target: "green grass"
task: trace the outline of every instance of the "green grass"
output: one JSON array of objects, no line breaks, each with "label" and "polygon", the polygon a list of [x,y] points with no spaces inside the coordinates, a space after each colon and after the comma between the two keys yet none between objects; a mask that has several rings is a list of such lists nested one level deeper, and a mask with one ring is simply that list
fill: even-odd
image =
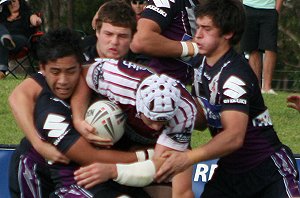
[{"label": "green grass", "polygon": [[0,140],[0,144],[17,144],[23,136],[23,134],[19,128],[18,127],[13,117],[8,104],[8,97],[9,95],[16,85],[17,85],[23,80],[17,80],[13,78],[13,77],[9,75],[8,77],[3,80],[0,80],[0,135],[1,133]]},{"label": "green grass", "polygon": [[[295,110],[286,107],[286,97],[290,94],[286,92],[278,92],[278,95],[264,95],[265,100],[266,104],[269,108],[274,127],[277,132],[279,137],[282,142],[290,147],[295,153],[300,154],[300,123],[299,125],[300,114]],[[9,95],[15,86],[21,82],[21,80],[17,80],[12,77],[8,77],[5,79],[0,81],[0,135],[0,144],[18,144],[23,135],[21,131],[16,124],[12,115],[8,104],[7,99]],[[195,147],[199,145],[203,144],[209,140],[210,138],[208,131],[194,131],[192,138],[192,147]]]}]

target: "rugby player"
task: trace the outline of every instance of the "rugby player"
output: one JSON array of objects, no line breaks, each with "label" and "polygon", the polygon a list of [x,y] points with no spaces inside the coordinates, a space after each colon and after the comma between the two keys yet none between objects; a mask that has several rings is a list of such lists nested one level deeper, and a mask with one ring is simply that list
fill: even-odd
[{"label": "rugby player", "polygon": [[219,158],[218,165],[211,179],[205,186],[201,197],[205,198],[216,197],[268,197],[272,198],[293,197],[300,197],[298,172],[294,158],[290,149],[280,141],[275,131],[267,108],[264,103],[257,77],[245,59],[234,50],[233,46],[239,42],[244,29],[245,15],[241,0],[211,0],[202,3],[196,10],[197,28],[195,39],[200,53],[206,56],[196,72],[194,79],[194,90],[199,102],[203,108],[212,139],[207,143],[187,152],[167,152],[162,156],[168,158],[157,173],[156,180],[162,181],[171,177],[195,163],[207,160]]}]

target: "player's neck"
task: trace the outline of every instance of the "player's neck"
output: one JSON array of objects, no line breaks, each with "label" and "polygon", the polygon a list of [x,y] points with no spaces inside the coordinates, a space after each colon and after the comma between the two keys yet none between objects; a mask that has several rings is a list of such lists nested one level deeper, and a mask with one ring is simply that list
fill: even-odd
[{"label": "player's neck", "polygon": [[222,56],[224,56],[231,47],[228,45],[225,46],[217,48],[214,52],[209,55],[206,56],[206,61],[209,66],[213,67]]}]

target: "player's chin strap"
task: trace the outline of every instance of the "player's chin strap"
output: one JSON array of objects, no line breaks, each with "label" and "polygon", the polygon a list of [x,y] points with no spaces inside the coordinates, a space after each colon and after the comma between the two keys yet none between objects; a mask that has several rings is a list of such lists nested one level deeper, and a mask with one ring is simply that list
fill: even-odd
[{"label": "player's chin strap", "polygon": [[117,182],[120,184],[128,186],[139,187],[143,187],[149,184],[153,181],[156,171],[154,163],[150,160],[145,160],[147,161],[132,163],[134,164],[116,164],[118,176],[117,177],[117,178],[113,180]]}]

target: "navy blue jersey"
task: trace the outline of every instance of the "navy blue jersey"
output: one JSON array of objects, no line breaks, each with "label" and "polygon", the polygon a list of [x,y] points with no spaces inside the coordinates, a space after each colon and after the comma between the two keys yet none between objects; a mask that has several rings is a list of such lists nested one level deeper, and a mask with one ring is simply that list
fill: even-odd
[{"label": "navy blue jersey", "polygon": [[[44,77],[40,74],[37,74],[32,77],[42,86],[42,90],[36,102],[34,114],[34,121],[38,132],[40,137],[44,140],[54,145],[61,153],[66,153],[71,146],[77,141],[80,135],[73,126],[72,122],[71,111],[70,106],[66,102],[61,100],[54,96],[47,84]],[[67,165],[63,164],[56,163],[50,166],[52,180],[54,181],[57,187],[61,187],[70,185],[75,184],[73,172],[78,168],[77,164],[71,162],[71,163]]]},{"label": "navy blue jersey", "polygon": [[[142,13],[141,18],[146,18],[154,21],[160,26],[162,35],[169,39],[179,41],[185,41],[190,40],[193,38],[195,31],[195,23],[194,8],[198,1],[196,0],[163,0],[165,1],[157,0],[150,0]],[[152,57],[148,65],[153,70],[158,73],[163,73],[167,74],[172,77],[179,80],[185,84],[192,78],[193,69],[192,68],[192,63],[183,61],[179,58],[170,58]]]},{"label": "navy blue jersey", "polygon": [[258,165],[282,146],[273,127],[271,119],[267,108],[264,103],[256,76],[244,58],[231,49],[212,67],[207,65],[205,60],[195,72],[194,86],[193,88],[196,95],[204,110],[211,134],[214,136],[222,131],[221,116],[221,112],[227,110],[234,110],[246,113],[249,117],[247,129],[243,146],[238,150],[220,159],[219,164],[222,165],[232,172],[243,172]]}]

